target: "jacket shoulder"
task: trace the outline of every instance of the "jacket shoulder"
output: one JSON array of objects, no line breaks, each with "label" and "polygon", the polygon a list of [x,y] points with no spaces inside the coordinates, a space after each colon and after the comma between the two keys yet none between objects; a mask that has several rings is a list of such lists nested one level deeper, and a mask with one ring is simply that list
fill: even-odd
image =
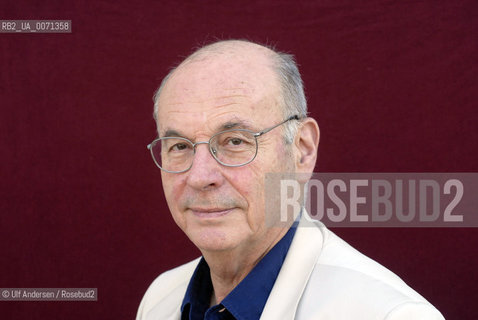
[{"label": "jacket shoulder", "polygon": [[180,306],[182,301],[191,277],[196,267],[200,260],[200,258],[198,258],[185,264],[160,274],[151,284],[144,295],[138,310],[136,320],[144,320],[149,319],[152,314],[156,318],[166,319],[179,312]]},{"label": "jacket shoulder", "polygon": [[332,316],[337,319],[345,319],[349,318],[360,319],[406,319],[413,318],[420,314],[420,319],[443,319],[442,315],[423,297],[409,286],[398,276],[377,262],[359,252],[322,225],[319,229],[323,237],[323,244],[321,252],[314,266],[302,299],[299,314],[316,314],[316,312],[323,316]]}]

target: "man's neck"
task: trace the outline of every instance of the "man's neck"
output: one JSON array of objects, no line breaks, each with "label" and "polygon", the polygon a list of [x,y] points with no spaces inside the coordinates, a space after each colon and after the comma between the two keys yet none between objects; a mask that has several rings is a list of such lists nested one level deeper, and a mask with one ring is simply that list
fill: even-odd
[{"label": "man's neck", "polygon": [[227,251],[208,251],[202,252],[205,259],[210,269],[211,280],[214,290],[211,299],[211,305],[215,305],[219,303],[246,277],[263,257],[274,247],[287,232],[288,228],[281,229],[270,243],[258,243],[254,246],[249,246],[244,250],[237,248]]}]

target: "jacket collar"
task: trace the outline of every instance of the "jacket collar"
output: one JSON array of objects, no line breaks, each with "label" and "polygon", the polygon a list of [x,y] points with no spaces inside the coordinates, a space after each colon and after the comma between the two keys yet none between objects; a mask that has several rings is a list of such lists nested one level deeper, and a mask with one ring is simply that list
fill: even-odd
[{"label": "jacket collar", "polygon": [[278,319],[293,320],[300,300],[310,276],[322,250],[323,240],[323,235],[318,227],[320,223],[311,219],[304,209],[294,238],[288,252],[281,270],[277,278],[260,319],[263,320],[274,320]]}]

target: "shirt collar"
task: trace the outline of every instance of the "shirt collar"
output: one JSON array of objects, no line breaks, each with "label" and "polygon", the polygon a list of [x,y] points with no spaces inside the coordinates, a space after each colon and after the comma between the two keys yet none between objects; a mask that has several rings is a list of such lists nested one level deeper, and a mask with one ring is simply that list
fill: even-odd
[{"label": "shirt collar", "polygon": [[[253,269],[226,297],[221,303],[237,320],[247,319],[259,319],[286,256],[295,233],[296,227],[291,227],[286,234],[261,260]],[[202,257],[190,281],[181,307],[182,319],[192,320],[199,319],[204,319],[204,315],[209,308],[210,299],[213,289],[210,276],[210,271],[206,261]],[[221,309],[216,307],[210,308]]]}]

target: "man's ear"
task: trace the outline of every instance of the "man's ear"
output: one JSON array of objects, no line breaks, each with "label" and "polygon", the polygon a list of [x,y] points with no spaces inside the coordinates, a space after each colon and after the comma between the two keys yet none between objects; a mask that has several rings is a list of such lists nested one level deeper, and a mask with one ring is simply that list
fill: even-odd
[{"label": "man's ear", "polygon": [[297,152],[296,157],[296,171],[303,173],[312,173],[314,170],[317,158],[317,154],[319,141],[320,137],[320,131],[317,122],[312,118],[308,117],[302,120],[297,134],[295,139],[295,143]]}]

